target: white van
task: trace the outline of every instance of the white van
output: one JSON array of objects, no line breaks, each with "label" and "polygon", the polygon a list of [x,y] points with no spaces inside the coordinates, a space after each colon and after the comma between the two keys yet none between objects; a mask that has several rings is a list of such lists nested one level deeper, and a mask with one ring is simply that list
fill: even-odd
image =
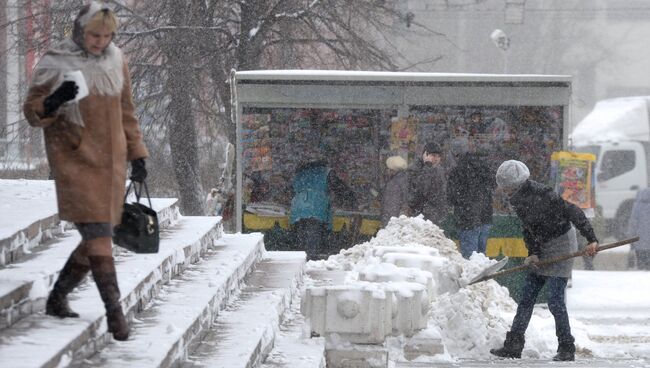
[{"label": "white van", "polygon": [[588,152],[596,155],[597,161],[595,169],[596,179],[596,204],[602,208],[602,213],[610,231],[614,235],[620,238],[624,235],[634,199],[638,190],[649,186],[650,162],[650,122],[649,118],[650,96],[637,96],[604,100],[598,102],[594,108],[576,127],[570,137],[573,150],[577,152]]}]

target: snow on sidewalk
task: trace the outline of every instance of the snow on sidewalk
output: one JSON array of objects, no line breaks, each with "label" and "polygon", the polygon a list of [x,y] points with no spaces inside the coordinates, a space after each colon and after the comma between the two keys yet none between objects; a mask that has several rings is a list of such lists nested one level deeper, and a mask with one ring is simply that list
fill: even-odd
[{"label": "snow on sidewalk", "polygon": [[[307,266],[310,273],[340,271],[346,273],[345,283],[354,283],[358,278],[358,274],[368,266],[380,264],[382,260],[374,255],[376,247],[428,247],[435,248],[450,261],[444,273],[459,267],[462,271],[457,275],[453,275],[459,283],[459,288],[434,296],[429,313],[429,323],[439,328],[445,346],[452,358],[460,360],[488,361],[494,359],[488,350],[501,346],[516,311],[516,304],[509,295],[508,290],[492,280],[468,286],[462,286],[492,261],[477,253],[468,260],[462,259],[456,248],[437,226],[419,217],[409,218],[403,216],[394,219],[371,240],[342,251],[322,261],[308,262]],[[650,294],[647,286],[650,282],[650,272],[622,272],[574,271],[573,287],[567,290],[568,311],[578,350],[577,358],[594,359],[648,359],[650,354]],[[522,355],[527,358],[550,359],[556,352],[557,344],[553,317],[545,305],[539,305],[535,310],[526,334],[526,347]],[[434,359],[427,363],[445,364],[443,359]]]}]

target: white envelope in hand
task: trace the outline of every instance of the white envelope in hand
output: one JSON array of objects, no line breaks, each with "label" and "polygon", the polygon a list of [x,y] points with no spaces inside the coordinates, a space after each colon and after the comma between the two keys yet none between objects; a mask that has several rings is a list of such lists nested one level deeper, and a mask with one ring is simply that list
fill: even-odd
[{"label": "white envelope in hand", "polygon": [[64,74],[64,81],[74,81],[78,88],[78,93],[72,101],[76,102],[86,97],[89,93],[87,85],[83,73],[79,70],[74,71],[69,71]]}]

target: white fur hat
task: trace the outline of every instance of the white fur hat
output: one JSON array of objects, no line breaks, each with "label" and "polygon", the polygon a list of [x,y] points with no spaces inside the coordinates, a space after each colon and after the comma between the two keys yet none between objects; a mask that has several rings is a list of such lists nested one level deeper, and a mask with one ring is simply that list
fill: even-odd
[{"label": "white fur hat", "polygon": [[516,160],[507,160],[502,163],[497,170],[496,176],[496,180],[499,187],[508,188],[517,188],[520,186],[529,178],[530,174],[529,170],[525,164]]},{"label": "white fur hat", "polygon": [[386,159],[386,165],[389,169],[397,171],[407,169],[408,165],[406,160],[400,156],[391,156]]}]

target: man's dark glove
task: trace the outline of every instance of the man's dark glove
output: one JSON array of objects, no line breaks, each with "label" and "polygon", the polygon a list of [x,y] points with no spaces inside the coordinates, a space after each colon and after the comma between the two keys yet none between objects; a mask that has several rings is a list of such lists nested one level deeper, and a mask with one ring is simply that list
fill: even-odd
[{"label": "man's dark glove", "polygon": [[74,99],[78,92],[79,88],[74,81],[65,81],[49,96],[44,100],[44,110],[45,116],[49,116],[58,109],[61,105],[70,100]]},{"label": "man's dark glove", "polygon": [[142,183],[146,179],[147,175],[147,171],[145,167],[145,162],[144,158],[142,158],[131,161],[131,175],[130,177],[131,181]]}]

